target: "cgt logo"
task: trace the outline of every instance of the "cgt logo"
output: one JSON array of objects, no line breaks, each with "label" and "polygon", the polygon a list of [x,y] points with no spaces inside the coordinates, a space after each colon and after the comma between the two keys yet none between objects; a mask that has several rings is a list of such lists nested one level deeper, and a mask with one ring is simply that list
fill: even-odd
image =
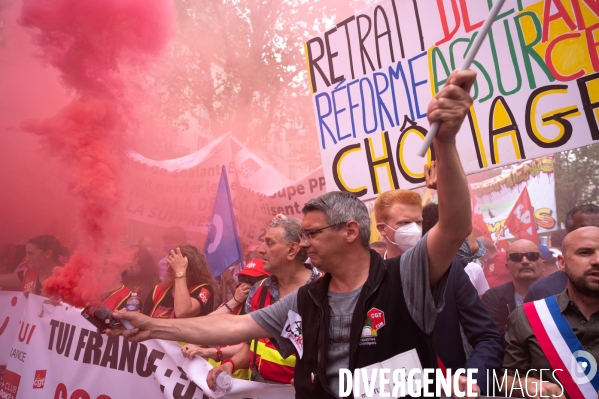
[{"label": "cgt logo", "polygon": [[367,316],[368,318],[372,323],[371,328],[377,331],[385,325],[385,319],[384,312],[378,309],[373,307],[367,312]]},{"label": "cgt logo", "polygon": [[33,389],[40,389],[44,388],[45,383],[46,371],[47,370],[36,370],[33,385]]}]

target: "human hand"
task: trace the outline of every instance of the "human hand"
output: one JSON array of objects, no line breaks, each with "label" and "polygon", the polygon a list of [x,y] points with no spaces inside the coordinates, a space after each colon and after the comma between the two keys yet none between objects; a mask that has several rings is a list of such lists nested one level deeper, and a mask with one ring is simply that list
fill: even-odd
[{"label": "human hand", "polygon": [[233,365],[229,362],[217,366],[211,369],[208,374],[206,380],[208,386],[212,391],[216,391],[216,378],[222,371],[232,374],[233,370]]},{"label": "human hand", "polygon": [[191,359],[195,356],[213,358],[213,357],[209,355],[209,348],[204,348],[191,344],[187,344],[181,348],[181,351],[184,357]]},{"label": "human hand", "polygon": [[563,388],[556,384],[545,381],[541,382],[540,380],[533,378],[526,378],[526,385],[524,390],[524,394],[531,398],[549,398],[547,397],[565,399],[565,393]]},{"label": "human hand", "polygon": [[437,189],[437,168],[436,161],[432,160],[434,161],[431,161],[430,168],[426,163],[424,166],[424,173],[425,177],[426,187],[430,189]]},{"label": "human hand", "polygon": [[288,219],[287,218],[287,216],[283,214],[277,214],[273,219],[273,221],[278,220]]},{"label": "human hand", "polygon": [[435,138],[436,142],[454,143],[456,134],[457,134],[468,111],[473,102],[469,92],[476,79],[476,72],[470,70],[462,71],[454,70],[447,79],[447,83],[431,101],[429,104],[427,113],[429,122],[431,125],[435,122],[440,122],[439,129]]},{"label": "human hand", "polygon": [[247,298],[252,287],[250,284],[246,283],[241,283],[236,289],[233,298],[238,304],[241,304],[246,301]]},{"label": "human hand", "polygon": [[188,265],[188,261],[187,257],[183,256],[178,246],[175,250],[171,250],[168,256],[167,261],[168,265],[172,268],[175,273],[180,272],[185,272]]},{"label": "human hand", "polygon": [[110,336],[116,336],[121,335],[129,341],[132,342],[140,342],[151,338],[152,333],[151,328],[151,324],[152,318],[149,317],[139,312],[129,312],[124,309],[112,313],[113,317],[119,321],[124,320],[128,321],[134,328],[130,329],[126,329],[122,324],[117,324],[110,329],[106,329],[105,333]]},{"label": "human hand", "polygon": [[457,387],[459,391],[466,394],[460,398],[456,394],[456,390],[452,388],[452,397],[456,399],[469,398],[475,398],[481,395],[481,391],[480,387],[476,384],[472,384],[472,388],[471,391],[475,394],[472,396],[468,396],[468,381],[467,377],[462,375],[463,376],[459,376],[458,383],[458,387]]}]

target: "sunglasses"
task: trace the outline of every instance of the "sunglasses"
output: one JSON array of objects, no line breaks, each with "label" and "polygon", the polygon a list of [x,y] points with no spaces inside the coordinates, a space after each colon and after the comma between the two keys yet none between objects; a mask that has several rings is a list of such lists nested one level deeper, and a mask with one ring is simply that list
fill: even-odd
[{"label": "sunglasses", "polygon": [[524,256],[530,261],[536,261],[541,257],[540,253],[536,252],[527,252],[525,253],[513,253],[508,255],[509,259],[514,262],[518,262],[522,261]]}]

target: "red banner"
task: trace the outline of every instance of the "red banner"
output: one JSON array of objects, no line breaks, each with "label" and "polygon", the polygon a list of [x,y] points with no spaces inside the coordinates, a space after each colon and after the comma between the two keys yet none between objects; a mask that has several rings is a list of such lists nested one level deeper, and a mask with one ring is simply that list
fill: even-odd
[{"label": "red banner", "polygon": [[523,191],[514,205],[508,217],[505,222],[505,225],[510,231],[513,236],[519,239],[527,239],[532,241],[537,244],[539,243],[536,220],[528,192],[526,187],[524,187]]}]

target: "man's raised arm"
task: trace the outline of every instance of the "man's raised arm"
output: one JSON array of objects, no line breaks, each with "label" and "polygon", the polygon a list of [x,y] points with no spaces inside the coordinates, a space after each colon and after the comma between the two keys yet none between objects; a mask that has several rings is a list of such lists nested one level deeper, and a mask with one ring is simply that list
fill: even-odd
[{"label": "man's raised arm", "polygon": [[434,144],[437,166],[437,189],[439,208],[439,221],[427,235],[427,244],[429,260],[429,280],[432,287],[437,283],[450,266],[458,250],[471,230],[471,206],[467,180],[459,158],[456,146],[456,136],[469,109],[472,104],[472,99],[469,92],[476,78],[476,72],[469,71],[454,71],[448,79],[446,84],[430,103],[428,109],[428,118],[431,124],[436,121],[441,121],[439,130],[434,140]]},{"label": "man's raised arm", "polygon": [[151,318],[140,313],[123,311],[113,313],[116,319],[129,321],[134,328],[129,330],[120,325],[115,326],[112,330],[106,330],[107,334],[112,336],[121,335],[132,342],[138,342],[150,339],[161,339],[181,341],[197,344],[214,346],[215,345],[236,344],[258,338],[268,338],[272,336],[248,314],[242,316],[221,314],[182,319],[161,319]]}]

